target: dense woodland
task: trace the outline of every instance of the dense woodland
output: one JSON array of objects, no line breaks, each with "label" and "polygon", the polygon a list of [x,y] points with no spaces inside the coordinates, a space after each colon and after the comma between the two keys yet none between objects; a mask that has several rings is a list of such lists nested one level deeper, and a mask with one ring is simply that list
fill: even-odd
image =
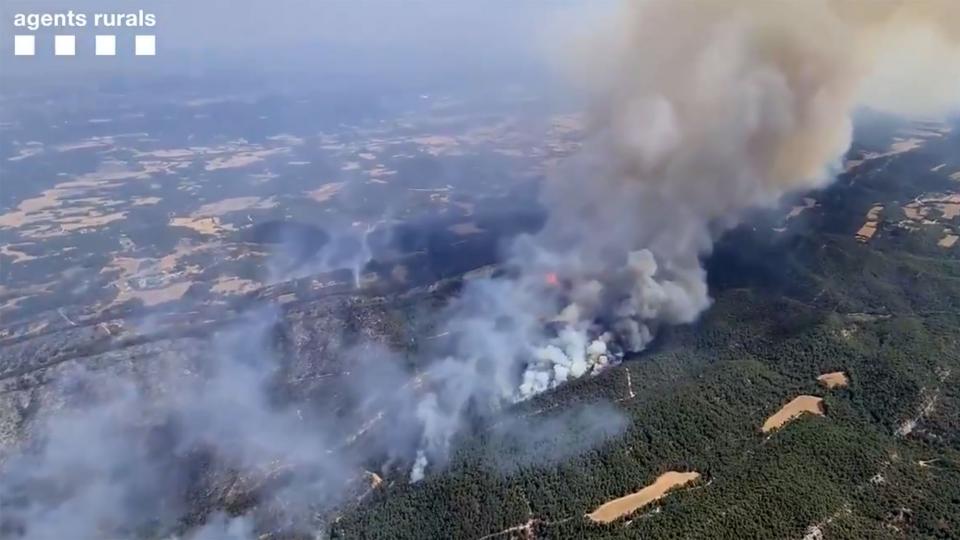
[{"label": "dense woodland", "polygon": [[[447,467],[412,486],[398,473],[356,505],[344,509],[330,530],[333,538],[429,539],[533,536],[545,538],[801,538],[817,525],[825,538],[960,538],[960,255],[960,245],[947,250],[935,244],[944,226],[909,232],[896,226],[898,209],[922,193],[957,190],[957,182],[929,169],[946,161],[948,170],[960,170],[960,139],[956,132],[912,152],[869,161],[814,196],[820,204],[791,222],[785,233],[771,231],[778,218],[763,212],[723,238],[708,262],[715,305],[695,325],[663,329],[653,349],[597,376],[582,379],[519,406],[516,413],[536,422],[562,421],[583,404],[609,402],[626,417],[626,429],[595,446],[570,455],[585,427],[575,422],[551,439],[538,440],[535,455],[491,429],[464,438]],[[609,525],[596,525],[583,516],[605,501],[636,491],[667,470],[696,470],[703,476],[692,485]],[[825,417],[807,415],[768,435],[759,431],[763,420],[799,393],[824,397]],[[869,209],[879,202],[885,206],[878,232],[868,244],[853,238]],[[828,389],[816,382],[818,374],[843,370],[849,377],[849,387]],[[900,428],[916,420],[909,434]],[[629,398],[627,371],[635,397]]]}]

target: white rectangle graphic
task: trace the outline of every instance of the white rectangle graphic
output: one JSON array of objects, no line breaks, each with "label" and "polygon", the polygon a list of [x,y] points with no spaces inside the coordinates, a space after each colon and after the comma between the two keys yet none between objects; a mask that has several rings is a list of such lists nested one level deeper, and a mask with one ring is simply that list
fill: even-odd
[{"label": "white rectangle graphic", "polygon": [[14,35],[14,54],[17,56],[33,56],[35,53],[35,36],[31,35]]},{"label": "white rectangle graphic", "polygon": [[112,56],[116,55],[116,36],[112,35],[95,35],[95,54],[98,56]]},{"label": "white rectangle graphic", "polygon": [[74,56],[76,53],[76,41],[74,35],[56,35],[54,38],[54,52],[56,56]]},{"label": "white rectangle graphic", "polygon": [[140,56],[154,56],[156,53],[156,35],[135,35],[135,55]]}]

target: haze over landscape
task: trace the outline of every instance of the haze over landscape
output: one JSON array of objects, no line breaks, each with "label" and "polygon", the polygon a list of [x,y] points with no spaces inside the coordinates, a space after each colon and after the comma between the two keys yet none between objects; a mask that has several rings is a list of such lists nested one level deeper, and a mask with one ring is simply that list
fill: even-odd
[{"label": "haze over landscape", "polygon": [[[0,80],[0,538],[264,539],[339,538],[948,538],[960,535],[960,345],[957,340],[960,218],[960,7],[950,0],[440,2],[217,1],[195,5],[176,1],[156,6],[157,57],[6,57]],[[50,3],[41,9],[131,10],[127,3]],[[5,21],[37,3],[9,0],[0,11]],[[37,29],[39,41],[63,30]]]}]

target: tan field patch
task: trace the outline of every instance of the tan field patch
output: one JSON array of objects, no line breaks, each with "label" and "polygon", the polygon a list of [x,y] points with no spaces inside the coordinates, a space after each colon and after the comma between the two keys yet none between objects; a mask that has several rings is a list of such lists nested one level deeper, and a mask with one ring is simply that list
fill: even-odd
[{"label": "tan field patch", "polygon": [[551,127],[552,134],[567,134],[580,132],[586,128],[586,122],[584,116],[581,114],[568,114],[556,115],[552,118]]},{"label": "tan field patch", "polygon": [[891,145],[887,154],[890,155],[906,152],[919,148],[924,142],[924,140],[916,137],[912,137],[907,139],[898,139]]},{"label": "tan field patch", "polygon": [[125,219],[127,212],[118,212],[107,214],[101,214],[96,212],[92,212],[85,216],[60,220],[60,226],[62,231],[69,232],[84,229],[101,227],[107,224]]},{"label": "tan field patch", "polygon": [[[904,205],[902,209],[905,217],[910,223],[901,222],[909,227],[918,224],[932,225],[940,221],[950,221],[960,216],[960,194],[954,193],[947,193],[919,198]],[[936,219],[931,218],[931,210],[938,210],[942,216]]]},{"label": "tan field patch", "polygon": [[[185,266],[182,272],[173,272],[178,265],[179,259],[205,247],[192,245],[188,242],[181,242],[173,253],[159,259],[147,258],[116,257],[99,272],[103,274],[116,271],[120,274],[110,284],[120,292],[108,306],[116,306],[133,299],[139,299],[147,308],[182,298],[192,284],[190,277],[199,273],[200,269],[194,266]],[[159,281],[158,285],[147,288],[143,286],[148,280]],[[131,286],[134,281],[140,284],[138,288]]]},{"label": "tan field patch", "polygon": [[226,169],[243,168],[263,161],[266,157],[287,151],[287,149],[270,149],[241,152],[231,155],[215,158],[207,163],[204,168],[208,171],[213,171]]},{"label": "tan field patch", "polygon": [[457,136],[456,141],[463,145],[501,145],[505,148],[496,148],[492,151],[499,152],[513,150],[522,143],[516,136],[517,127],[514,121],[508,120],[503,120],[486,125],[482,125],[468,130],[467,132]]},{"label": "tan field patch", "polygon": [[383,481],[381,477],[377,474],[373,472],[369,471],[365,471],[366,474],[370,482],[370,487],[374,489],[379,487]]},{"label": "tan field patch", "polygon": [[865,243],[871,239],[877,231],[879,215],[883,209],[883,205],[878,205],[871,208],[866,215],[866,221],[862,227],[857,232],[855,236],[858,241]]},{"label": "tan field patch", "polygon": [[876,232],[877,226],[875,222],[867,222],[859,229],[855,235],[857,240],[864,243],[868,242]]},{"label": "tan field patch", "polygon": [[192,217],[204,217],[221,216],[228,213],[249,210],[269,209],[277,206],[276,202],[272,197],[264,199],[255,196],[229,198],[214,202],[205,204],[196,211],[191,214]]},{"label": "tan field patch", "polygon": [[43,153],[44,151],[43,145],[38,143],[37,145],[29,145],[25,148],[18,148],[18,155],[8,158],[8,161],[20,161],[27,158]]},{"label": "tan field patch", "polygon": [[378,164],[376,167],[368,171],[368,175],[373,179],[382,181],[383,177],[388,177],[397,174],[397,171],[385,168],[384,166]]},{"label": "tan field patch", "polygon": [[60,188],[111,188],[123,186],[124,181],[133,180],[147,180],[157,174],[168,173],[172,172],[175,164],[158,161],[141,161],[136,164],[141,169],[131,169],[128,163],[114,160],[104,162],[96,172],[83,174],[70,181],[54,186]]},{"label": "tan field patch", "polygon": [[317,202],[326,202],[336,195],[344,186],[346,182],[335,182],[333,183],[329,183],[324,185],[319,188],[305,192],[307,196]]},{"label": "tan field patch", "polygon": [[910,202],[902,208],[905,216],[909,219],[915,221],[920,221],[924,219],[926,215],[927,209],[923,207],[917,202]]},{"label": "tan field patch", "polygon": [[[194,146],[183,148],[160,149],[137,153],[136,157],[140,159],[147,158],[165,160],[169,166],[180,168],[187,166],[198,160],[207,160],[205,169],[211,171],[244,167],[261,161],[265,158],[270,156],[289,153],[289,146],[273,146],[268,148],[263,145],[251,143],[243,139],[238,139],[224,144],[210,147],[200,146]],[[267,138],[274,144],[278,143],[292,145],[297,145],[300,139],[281,137]]]},{"label": "tan field patch", "polygon": [[167,254],[160,258],[137,258],[120,256],[114,258],[99,271],[101,275],[115,272],[119,275],[110,284],[121,290],[130,288],[129,283],[136,280],[154,279],[158,278],[167,283],[175,279],[188,279],[201,273],[202,269],[195,265],[190,265],[183,263],[182,259],[199,252],[216,248],[217,244],[196,244],[186,240],[180,240],[172,253]]},{"label": "tan field patch", "polygon": [[192,284],[189,282],[172,283],[164,287],[151,289],[137,290],[127,287],[122,288],[114,304],[121,304],[130,299],[137,299],[141,300],[144,306],[151,307],[182,298]]},{"label": "tan field patch", "polygon": [[280,134],[272,136],[266,138],[272,141],[292,146],[298,146],[302,145],[306,141],[302,138],[291,134]]},{"label": "tan field patch", "polygon": [[669,491],[681,487],[697,480],[701,475],[697,472],[686,472],[668,471],[660,476],[651,484],[634,493],[607,502],[586,516],[595,522],[609,523],[615,520],[666,496]]},{"label": "tan field patch", "polygon": [[254,281],[236,277],[223,277],[216,280],[210,291],[218,294],[233,295],[246,293],[257,289],[260,286]]},{"label": "tan field patch", "polygon": [[423,147],[425,152],[433,156],[448,155],[458,153],[454,151],[460,146],[458,141],[455,137],[436,135],[429,136],[413,137],[411,141]]},{"label": "tan field patch", "polygon": [[[28,300],[50,294],[59,284],[57,280],[48,282],[19,287],[14,292],[4,287],[0,286],[0,311],[13,311],[20,308],[21,304]],[[0,327],[0,336],[5,335],[6,329]]]},{"label": "tan field patch", "polygon": [[181,239],[174,248],[173,252],[165,255],[157,261],[156,266],[159,271],[167,273],[175,271],[179,266],[192,273],[200,273],[201,269],[193,265],[189,265],[181,264],[181,260],[191,255],[213,249],[217,249],[220,245],[215,242],[205,243],[195,243],[185,239]]},{"label": "tan field patch", "polygon": [[150,157],[158,159],[165,159],[182,160],[182,159],[195,157],[201,149],[192,149],[184,148],[182,149],[164,149],[145,152],[139,152],[135,155],[139,158],[146,157]]},{"label": "tan field patch", "polygon": [[801,205],[794,206],[790,211],[785,218],[785,220],[789,220],[795,218],[805,211],[816,206],[817,202],[814,198],[807,197],[803,199],[803,204]]},{"label": "tan field patch", "polygon": [[43,191],[39,196],[21,201],[16,209],[0,216],[0,228],[19,229],[22,236],[36,238],[45,238],[62,235],[78,229],[99,227],[125,218],[127,212],[102,213],[101,210],[120,203],[116,201],[109,201],[96,197],[77,197],[85,190],[69,188],[56,187]]},{"label": "tan field patch", "polygon": [[766,433],[779,428],[805,413],[809,413],[822,416],[824,413],[822,402],[822,398],[808,395],[802,395],[795,398],[766,420],[762,427],[762,431]]},{"label": "tan field patch", "polygon": [[914,136],[926,138],[939,137],[952,132],[952,128],[944,123],[937,121],[918,121],[914,123],[912,128],[898,130],[900,134],[908,136]]},{"label": "tan field patch", "polygon": [[53,214],[47,211],[59,207],[62,199],[77,193],[77,191],[53,188],[44,191],[38,196],[21,201],[14,211],[0,215],[0,228],[17,228],[32,223],[52,219]]},{"label": "tan field patch", "polygon": [[162,199],[159,197],[134,197],[132,200],[132,206],[145,206],[158,204]]},{"label": "tan field patch", "polygon": [[101,269],[99,273],[104,274],[113,271],[119,271],[123,279],[129,279],[136,275],[139,271],[142,265],[151,261],[150,259],[141,259],[129,257],[116,257]]},{"label": "tan field patch", "polygon": [[[15,311],[19,309],[21,304],[25,301],[31,297],[25,295],[23,296],[19,296],[0,301],[0,312],[11,311]],[[7,330],[0,330],[0,336],[4,332]]]},{"label": "tan field patch", "polygon": [[0,248],[0,255],[4,255],[13,258],[12,264],[33,260],[39,258],[37,257],[15,249],[13,245],[2,245]]},{"label": "tan field patch", "polygon": [[863,153],[859,159],[849,160],[845,162],[845,170],[849,171],[854,168],[867,161],[880,158],[892,156],[914,150],[921,147],[928,139],[941,137],[950,130],[949,129],[939,128],[922,127],[903,131],[902,133],[910,138],[896,137],[886,152],[873,152]]},{"label": "tan field patch", "polygon": [[844,163],[844,171],[847,172],[857,167],[866,161],[866,159],[855,159],[851,160],[846,160]]},{"label": "tan field patch", "polygon": [[825,373],[817,377],[817,380],[822,384],[828,388],[845,387],[848,385],[848,379],[846,375],[843,371],[838,371],[836,372]]},{"label": "tan field patch", "polygon": [[227,225],[222,225],[219,218],[215,217],[203,217],[197,218],[187,217],[171,218],[168,224],[172,227],[182,227],[191,229],[201,234],[210,235],[218,235],[225,231],[234,230],[233,226]]},{"label": "tan field patch", "polygon": [[475,222],[467,222],[463,223],[459,223],[448,227],[448,230],[458,235],[463,236],[483,233],[485,230],[477,226]]},{"label": "tan field patch", "polygon": [[938,241],[938,246],[945,248],[950,248],[954,246],[960,237],[956,235],[952,234],[947,234],[945,237]]},{"label": "tan field patch", "polygon": [[109,208],[124,204],[120,201],[107,200],[101,197],[93,197],[91,192],[121,187],[126,181],[150,179],[154,174],[167,171],[164,164],[139,163],[141,170],[130,170],[126,164],[109,160],[103,164],[98,171],[77,176],[43,191],[38,196],[22,200],[12,211],[0,215],[0,229],[17,229],[20,236],[40,239],[61,236],[77,229],[99,227],[126,217],[123,212],[106,212]]},{"label": "tan field patch", "polygon": [[470,202],[454,201],[450,201],[451,205],[458,207],[463,210],[465,216],[472,216],[475,212],[475,204]]},{"label": "tan field patch", "polygon": [[74,143],[66,144],[57,146],[56,150],[60,152],[67,152],[76,150],[91,149],[101,149],[113,146],[114,140],[110,137],[93,137],[89,139]]},{"label": "tan field patch", "polygon": [[281,175],[268,171],[265,172],[248,175],[255,184],[263,184],[268,182],[279,177]]}]

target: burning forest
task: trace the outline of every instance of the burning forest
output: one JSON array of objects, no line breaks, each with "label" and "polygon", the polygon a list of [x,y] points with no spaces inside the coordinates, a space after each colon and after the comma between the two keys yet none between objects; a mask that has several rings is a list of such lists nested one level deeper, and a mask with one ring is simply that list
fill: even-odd
[{"label": "burning forest", "polygon": [[[18,410],[50,409],[34,417],[30,441],[0,460],[0,538],[251,538],[264,530],[321,538],[343,504],[362,504],[367,477],[380,484],[420,481],[444,470],[460,440],[482,425],[537,432],[511,416],[517,404],[578,378],[595,375],[645,350],[662,327],[695,322],[712,304],[704,263],[717,239],[756,208],[773,208],[786,196],[821,188],[833,181],[852,142],[852,116],[861,106],[906,113],[935,114],[954,106],[960,93],[960,73],[944,68],[960,61],[960,4],[949,0],[673,1],[624,2],[562,48],[557,63],[587,102],[585,143],[540,181],[539,202],[547,215],[542,227],[506,242],[499,271],[452,285],[438,302],[444,280],[389,295],[365,289],[363,270],[377,261],[369,239],[381,230],[355,223],[331,243],[333,251],[278,243],[277,253],[266,272],[272,285],[309,283],[265,301],[281,307],[248,310],[208,335],[177,342],[149,318],[125,345],[152,356],[154,343],[173,342],[155,366],[126,360],[119,375],[67,370],[48,375],[58,383],[15,404]],[[626,423],[616,408],[601,404],[574,414],[575,424],[591,426],[575,447],[586,448],[622,433]],[[319,307],[299,305],[315,272],[349,268],[352,278]],[[394,322],[417,310],[429,312],[430,339]],[[98,355],[119,342],[114,334],[90,339]],[[890,58],[914,58],[908,75]],[[205,500],[202,513],[190,502]]]},{"label": "burning forest", "polygon": [[[799,3],[735,2],[640,2],[624,4],[601,36],[587,37],[573,53],[571,72],[593,99],[588,126],[592,133],[584,148],[543,184],[542,202],[549,214],[543,230],[515,241],[508,253],[509,278],[471,283],[450,309],[453,354],[440,360],[424,375],[436,390],[420,409],[426,455],[445,455],[457,418],[478,402],[493,411],[619,361],[625,353],[639,353],[651,342],[658,326],[691,323],[711,304],[702,261],[719,235],[738,224],[748,210],[776,205],[783,196],[827,185],[839,169],[852,140],[852,114],[862,106],[884,107],[895,112],[940,112],[956,105],[956,93],[943,95],[942,88],[960,89],[956,71],[938,71],[935,66],[957,61],[960,13],[955,2],[887,2],[823,1]],[[895,75],[886,55],[915,49],[931,80],[914,81],[901,96],[892,85],[879,97],[874,85]],[[411,478],[423,476],[416,466]]]}]

